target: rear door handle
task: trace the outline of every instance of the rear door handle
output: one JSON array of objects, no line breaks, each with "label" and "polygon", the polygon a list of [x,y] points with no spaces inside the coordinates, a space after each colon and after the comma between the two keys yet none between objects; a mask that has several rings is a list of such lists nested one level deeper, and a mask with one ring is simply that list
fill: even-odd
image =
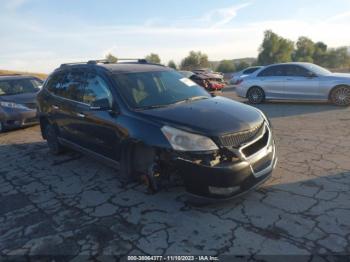
[{"label": "rear door handle", "polygon": [[81,113],[77,113],[76,115],[81,118],[85,118],[85,115]]},{"label": "rear door handle", "polygon": [[54,105],[52,105],[52,108],[56,110],[60,109],[59,108],[58,106]]}]

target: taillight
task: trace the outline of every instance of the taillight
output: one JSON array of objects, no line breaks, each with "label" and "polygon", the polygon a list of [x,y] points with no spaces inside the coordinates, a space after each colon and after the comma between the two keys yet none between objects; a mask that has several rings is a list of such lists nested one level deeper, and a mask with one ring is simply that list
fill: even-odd
[{"label": "taillight", "polygon": [[243,79],[240,79],[236,81],[236,85],[238,85],[242,83],[243,81]]}]

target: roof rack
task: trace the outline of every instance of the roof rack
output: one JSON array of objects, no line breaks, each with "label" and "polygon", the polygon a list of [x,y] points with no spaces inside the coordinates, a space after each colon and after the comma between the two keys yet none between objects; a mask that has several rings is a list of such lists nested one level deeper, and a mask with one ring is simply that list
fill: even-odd
[{"label": "roof rack", "polygon": [[[61,67],[63,67],[71,65],[86,64],[91,65],[95,65],[99,63],[106,64],[115,64],[115,63],[110,61],[106,59],[100,59],[98,60],[90,60],[86,62],[79,62],[67,63],[61,64],[60,68]],[[147,60],[142,58],[143,59],[137,58],[117,58],[117,63],[120,61],[134,61],[138,63],[142,63],[147,64],[148,62]]]}]

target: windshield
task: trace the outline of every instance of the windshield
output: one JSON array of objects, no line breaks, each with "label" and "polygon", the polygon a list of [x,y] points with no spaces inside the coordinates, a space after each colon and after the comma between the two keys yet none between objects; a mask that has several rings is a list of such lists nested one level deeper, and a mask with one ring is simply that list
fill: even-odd
[{"label": "windshield", "polygon": [[42,84],[43,83],[39,80],[33,78],[29,78],[27,79],[18,79],[4,80],[0,80],[0,96],[12,95],[28,93],[33,93],[37,92]]},{"label": "windshield", "polygon": [[324,68],[314,64],[305,64],[304,66],[309,70],[318,75],[328,75],[332,73],[328,70]]},{"label": "windshield", "polygon": [[153,72],[131,73],[114,75],[114,78],[118,84],[118,88],[123,96],[131,107],[138,109],[145,109],[155,107],[159,107],[182,102],[191,101],[199,99],[206,99],[212,97],[204,89],[189,79],[174,71],[162,71],[160,72]]}]

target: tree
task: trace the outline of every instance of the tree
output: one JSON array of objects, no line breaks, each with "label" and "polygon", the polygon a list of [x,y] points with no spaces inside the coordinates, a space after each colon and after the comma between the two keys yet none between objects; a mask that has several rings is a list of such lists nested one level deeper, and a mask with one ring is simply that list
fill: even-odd
[{"label": "tree", "polygon": [[322,42],[319,42],[315,43],[315,50],[313,56],[314,63],[322,66],[326,66],[327,60],[326,62],[327,56],[327,48],[328,48],[326,44]]},{"label": "tree", "polygon": [[222,60],[219,64],[216,69],[216,71],[224,73],[228,73],[236,71],[235,70],[235,66],[232,60]]},{"label": "tree", "polygon": [[172,68],[176,70],[177,70],[177,67],[174,61],[172,60],[171,59],[168,63],[168,67]]},{"label": "tree", "polygon": [[264,39],[262,44],[259,50],[258,63],[262,65],[266,65],[275,63],[284,62],[288,62],[292,61],[292,56],[294,49],[294,44],[293,42],[278,35],[274,33],[270,30],[264,32]]},{"label": "tree", "polygon": [[190,51],[189,55],[182,60],[180,66],[182,70],[192,70],[201,68],[205,68],[209,67],[209,64],[208,57],[206,54],[199,52],[201,51],[196,52],[194,51]]},{"label": "tree", "polygon": [[108,53],[105,57],[106,60],[110,63],[117,63],[118,60],[116,56],[115,56],[110,53]]},{"label": "tree", "polygon": [[314,58],[315,48],[315,43],[310,39],[306,37],[300,37],[297,42],[296,45],[297,48],[294,55],[294,59],[293,60],[297,62],[308,62],[313,63],[314,61],[313,56]]},{"label": "tree", "polygon": [[151,54],[145,57],[145,58],[148,62],[153,63],[160,64],[161,62],[161,60],[158,54],[152,53]]},{"label": "tree", "polygon": [[342,68],[350,66],[350,56],[347,47],[342,47],[338,48],[331,49],[327,52],[326,57],[326,61],[327,61],[325,66],[329,68]]},{"label": "tree", "polygon": [[237,72],[245,69],[251,65],[247,62],[245,61],[240,61],[236,66],[236,70]]}]

